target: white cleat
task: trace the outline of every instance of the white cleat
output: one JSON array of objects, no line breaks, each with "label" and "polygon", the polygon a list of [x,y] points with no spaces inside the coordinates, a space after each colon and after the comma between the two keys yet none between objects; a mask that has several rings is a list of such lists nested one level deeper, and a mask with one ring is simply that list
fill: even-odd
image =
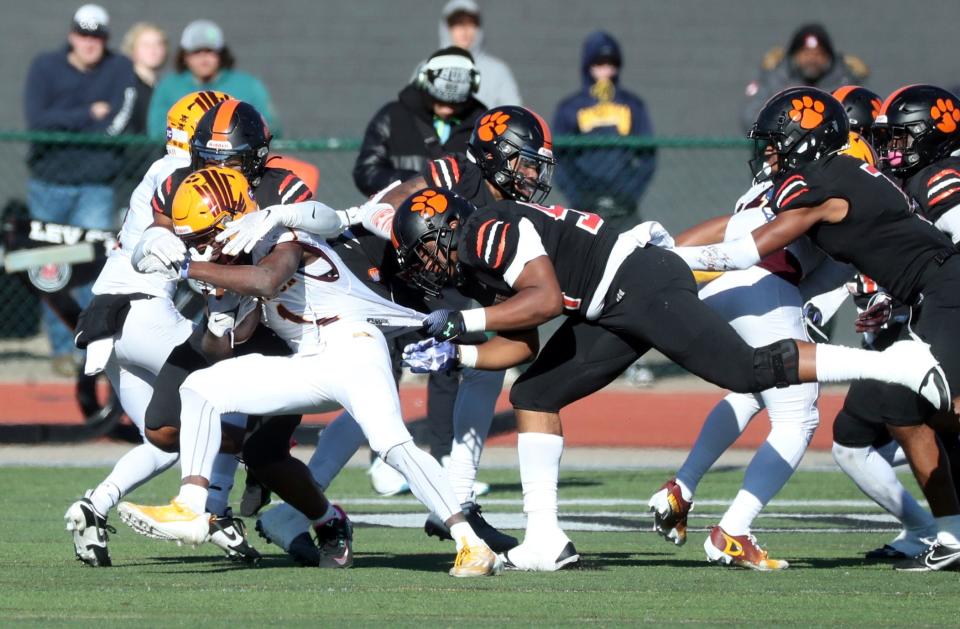
[{"label": "white cleat", "polygon": [[552,572],[579,565],[580,556],[572,542],[560,529],[539,537],[534,540],[526,539],[519,545],[501,554],[505,570],[510,570],[543,572]]},{"label": "white cleat", "polygon": [[175,499],[168,504],[160,506],[149,506],[123,502],[118,505],[118,512],[122,520],[137,532],[151,538],[176,542],[180,545],[184,544],[197,546],[207,541],[210,533],[211,514],[205,513],[196,513],[186,505]]},{"label": "white cleat", "polygon": [[115,529],[107,524],[105,517],[96,512],[89,498],[92,492],[88,490],[83,498],[73,503],[65,513],[66,530],[72,532],[76,556],[78,560],[93,567],[110,567],[112,563],[107,545],[108,539],[108,532],[115,533]]},{"label": "white cleat", "polygon": [[890,382],[901,384],[911,389],[928,401],[939,411],[949,411],[952,406],[952,398],[949,384],[943,371],[937,360],[933,355],[928,344],[914,340],[897,341],[881,353],[887,364],[892,366]]},{"label": "white cleat", "polygon": [[410,491],[410,487],[405,477],[389,465],[379,457],[373,460],[367,473],[370,477],[371,484],[374,490],[381,496],[391,496]]}]

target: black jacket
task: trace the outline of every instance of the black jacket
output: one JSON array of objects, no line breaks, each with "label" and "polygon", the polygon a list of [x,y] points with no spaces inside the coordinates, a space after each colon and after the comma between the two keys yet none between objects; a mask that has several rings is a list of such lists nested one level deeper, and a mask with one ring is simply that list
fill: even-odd
[{"label": "black jacket", "polygon": [[366,128],[362,145],[353,170],[353,175],[356,186],[364,195],[371,195],[396,180],[405,180],[418,175],[428,159],[434,159],[451,152],[466,153],[466,145],[476,121],[487,108],[473,97],[466,104],[446,143],[441,144],[433,126],[433,113],[427,96],[412,83],[399,92],[398,99],[387,104],[377,112]]}]

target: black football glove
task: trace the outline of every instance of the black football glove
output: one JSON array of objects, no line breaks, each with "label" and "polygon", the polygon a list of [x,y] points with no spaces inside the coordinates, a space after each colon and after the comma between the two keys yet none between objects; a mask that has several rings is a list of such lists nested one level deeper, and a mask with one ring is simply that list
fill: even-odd
[{"label": "black football glove", "polygon": [[443,309],[439,309],[429,314],[423,322],[423,327],[427,335],[442,341],[451,340],[465,333],[466,332],[464,320],[461,312]]}]

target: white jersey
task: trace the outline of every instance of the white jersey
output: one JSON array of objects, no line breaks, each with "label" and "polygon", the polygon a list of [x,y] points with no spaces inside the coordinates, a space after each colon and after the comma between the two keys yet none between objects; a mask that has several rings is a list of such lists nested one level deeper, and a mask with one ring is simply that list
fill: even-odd
[{"label": "white jersey", "polygon": [[172,298],[176,288],[177,282],[167,280],[157,273],[140,273],[132,265],[131,256],[143,233],[154,221],[154,211],[149,204],[156,189],[172,172],[189,164],[189,157],[180,157],[167,154],[153,163],[131,195],[129,206],[118,237],[119,246],[111,252],[92,289],[94,294],[118,294],[143,293],[159,297]]},{"label": "white jersey", "polygon": [[324,240],[309,232],[278,227],[257,243],[252,252],[254,265],[266,257],[277,244],[294,241],[317,259],[298,269],[277,296],[263,301],[263,314],[266,325],[286,341],[296,353],[306,353],[317,350],[322,345],[324,328],[339,322],[366,322],[382,328],[418,327],[426,315],[382,298],[367,287],[349,271],[346,265]]},{"label": "white jersey", "polygon": [[[725,240],[734,240],[748,234],[759,227],[773,220],[775,215],[770,205],[770,190],[773,184],[768,181],[753,185],[735,204],[735,213],[729,220],[725,234]],[[814,270],[827,256],[811,242],[809,238],[803,236],[788,245],[785,249],[799,266],[799,276],[797,282]],[[763,261],[759,266],[764,266]]]}]

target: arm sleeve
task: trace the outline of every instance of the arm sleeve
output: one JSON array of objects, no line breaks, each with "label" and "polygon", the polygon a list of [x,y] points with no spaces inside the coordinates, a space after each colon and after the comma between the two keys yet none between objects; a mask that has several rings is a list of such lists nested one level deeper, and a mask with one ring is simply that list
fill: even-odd
[{"label": "arm sleeve", "polygon": [[406,180],[417,173],[410,171],[395,169],[389,157],[387,144],[390,138],[390,117],[388,104],[379,111],[367,126],[359,153],[353,171],[353,178],[358,189],[365,195],[371,195],[397,179]]},{"label": "arm sleeve", "polygon": [[265,208],[278,214],[282,225],[291,228],[295,228],[315,234],[323,238],[334,238],[340,235],[346,227],[337,211],[322,203],[313,200]]},{"label": "arm sleeve", "polygon": [[752,233],[732,241],[702,246],[678,247],[672,251],[680,256],[693,271],[725,271],[746,269],[760,262],[760,257]]},{"label": "arm sleeve", "polygon": [[68,108],[60,107],[55,107],[49,103],[50,97],[48,88],[50,81],[40,59],[35,59],[28,72],[24,95],[24,109],[26,116],[28,128],[32,130],[59,130],[78,131],[87,126],[92,120],[89,105]]}]

